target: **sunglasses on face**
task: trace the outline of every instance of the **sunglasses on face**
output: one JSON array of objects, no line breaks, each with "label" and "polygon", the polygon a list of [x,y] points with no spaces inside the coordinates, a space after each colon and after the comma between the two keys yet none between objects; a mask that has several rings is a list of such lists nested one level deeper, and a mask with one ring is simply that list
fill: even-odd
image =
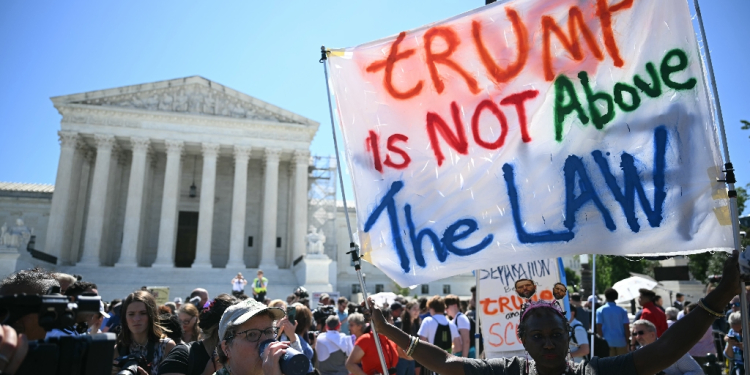
[{"label": "sunglasses on face", "polygon": [[257,329],[250,329],[242,332],[238,332],[233,336],[226,339],[228,340],[236,336],[244,335],[247,341],[253,343],[260,341],[262,337],[275,338],[278,332],[278,329],[274,327],[270,327],[263,330]]},{"label": "sunglasses on face", "polygon": [[646,334],[646,332],[642,330],[638,331],[636,331],[632,333],[632,336],[635,337],[641,336]]}]

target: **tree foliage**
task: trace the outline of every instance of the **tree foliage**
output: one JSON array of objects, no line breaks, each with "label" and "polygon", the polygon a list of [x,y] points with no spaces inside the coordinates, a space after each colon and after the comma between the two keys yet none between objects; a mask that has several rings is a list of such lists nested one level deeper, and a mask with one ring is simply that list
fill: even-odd
[{"label": "tree foliage", "polygon": [[654,268],[660,265],[657,261],[652,261],[644,259],[632,258],[617,256],[598,255],[596,261],[596,287],[597,293],[602,293],[617,282],[631,276],[630,272],[644,274],[654,278]]},{"label": "tree foliage", "polygon": [[570,290],[571,288],[571,291],[578,291],[578,287],[580,289],[581,279],[575,271],[567,267],[565,267],[565,272],[567,285]]},{"label": "tree foliage", "polygon": [[705,284],[707,283],[708,277],[710,275],[722,274],[723,264],[727,257],[727,253],[721,252],[712,253],[710,252],[705,252],[705,253],[689,255],[688,267],[691,274],[695,279],[700,281]]}]

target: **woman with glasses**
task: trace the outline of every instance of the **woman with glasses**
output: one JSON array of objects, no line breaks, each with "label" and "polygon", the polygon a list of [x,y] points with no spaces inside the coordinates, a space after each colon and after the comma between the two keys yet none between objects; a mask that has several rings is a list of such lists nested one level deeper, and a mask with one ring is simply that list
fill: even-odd
[{"label": "woman with glasses", "polygon": [[[159,369],[159,375],[210,375],[223,367],[218,358],[217,347],[219,343],[219,336],[218,329],[220,321],[226,309],[237,303],[237,299],[227,294],[219,294],[202,312],[194,324],[202,330],[201,340],[196,336],[193,341],[185,345],[178,345],[171,351],[163,361]],[[192,304],[183,304],[179,310],[189,306],[195,308]],[[180,319],[183,325],[187,320],[183,315]]]},{"label": "woman with glasses", "polygon": [[182,341],[187,343],[199,340],[199,328],[198,330],[199,313],[196,307],[191,304],[186,304],[181,306],[178,312],[178,317],[183,330]]},{"label": "woman with glasses", "polygon": [[232,306],[226,310],[220,322],[218,332],[221,339],[218,356],[223,368],[214,374],[219,375],[239,374],[246,375],[280,375],[279,358],[289,346],[287,342],[272,342],[260,356],[259,349],[260,342],[270,339],[275,339],[277,332],[273,322],[282,319],[285,315],[283,310],[276,308],[270,308],[250,298]]}]

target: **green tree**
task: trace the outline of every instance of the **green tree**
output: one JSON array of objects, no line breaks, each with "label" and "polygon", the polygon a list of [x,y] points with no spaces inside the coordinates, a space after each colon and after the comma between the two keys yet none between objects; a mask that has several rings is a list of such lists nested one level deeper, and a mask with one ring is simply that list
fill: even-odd
[{"label": "green tree", "polygon": [[398,295],[404,296],[405,297],[409,297],[410,289],[407,287],[402,287],[398,284],[394,282],[392,286],[392,292]]},{"label": "green tree", "polygon": [[565,272],[567,285],[570,290],[571,288],[571,291],[577,291],[580,287],[581,280],[580,278],[575,271],[567,267],[565,267]]},{"label": "green tree", "polygon": [[700,281],[705,284],[708,280],[709,275],[721,274],[723,269],[723,264],[727,257],[727,253],[721,252],[717,252],[713,253],[709,252],[704,253],[689,255],[688,267],[691,274],[695,279]]},{"label": "green tree", "polygon": [[597,258],[596,271],[597,293],[602,293],[617,282],[631,276],[631,272],[643,274],[654,277],[654,268],[658,266],[660,262],[643,259],[630,258],[619,256],[598,255]]},{"label": "green tree", "polygon": [[746,188],[750,188],[750,183],[748,184],[747,184],[745,188],[742,187],[735,187],[735,189],[737,193],[737,202],[739,217],[743,214],[748,197],[747,189]]}]

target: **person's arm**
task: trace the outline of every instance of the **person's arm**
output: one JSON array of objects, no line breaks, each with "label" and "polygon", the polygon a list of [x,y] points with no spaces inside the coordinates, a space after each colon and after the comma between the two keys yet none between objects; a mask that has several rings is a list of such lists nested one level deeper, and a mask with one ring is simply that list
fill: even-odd
[{"label": "person's arm", "polygon": [[[714,323],[715,317],[702,308],[697,308],[678,321],[654,343],[647,345],[633,353],[633,360],[638,374],[653,374],[663,370],[679,359],[699,341],[705,332]],[[724,264],[723,276],[719,285],[702,300],[705,306],[715,312],[721,312],[728,302],[739,293],[740,279],[748,279],[748,275],[740,275],[738,264],[739,253],[736,249]]]},{"label": "person's arm", "polygon": [[601,323],[597,323],[596,326],[596,334],[603,337],[602,325]]},{"label": "person's arm", "polygon": [[626,343],[630,341],[631,341],[632,337],[631,333],[630,324],[628,323],[624,323],[623,326],[624,331],[624,335]]},{"label": "person's arm", "polygon": [[583,344],[579,345],[577,350],[575,351],[570,352],[572,358],[573,357],[583,357],[588,355],[590,351],[590,349],[589,344]]},{"label": "person's arm", "polygon": [[733,359],[734,357],[733,346],[729,341],[725,347],[724,352],[725,357],[729,359]]},{"label": "person's arm", "polygon": [[[464,375],[463,359],[452,355],[437,347],[424,341],[420,341],[412,354],[413,358],[422,365],[432,371],[444,375]],[[384,335],[402,349],[408,349],[411,337],[396,327],[387,323],[379,309],[372,310],[372,323],[375,324],[377,332]],[[374,304],[370,301],[371,306]]]},{"label": "person's arm", "polygon": [[355,346],[351,354],[347,359],[345,365],[346,369],[353,375],[367,375],[362,369],[359,365],[361,362],[365,354],[361,347]]},{"label": "person's arm", "polygon": [[455,336],[457,337],[453,337],[452,341],[453,345],[453,352],[455,353],[459,353],[459,352],[463,353],[463,347],[462,338],[459,336]]},{"label": "person's arm", "polygon": [[459,329],[460,336],[462,345],[462,351],[461,349],[462,357],[467,358],[468,358],[469,351],[470,347],[469,342],[470,344],[470,336],[469,329]]}]

